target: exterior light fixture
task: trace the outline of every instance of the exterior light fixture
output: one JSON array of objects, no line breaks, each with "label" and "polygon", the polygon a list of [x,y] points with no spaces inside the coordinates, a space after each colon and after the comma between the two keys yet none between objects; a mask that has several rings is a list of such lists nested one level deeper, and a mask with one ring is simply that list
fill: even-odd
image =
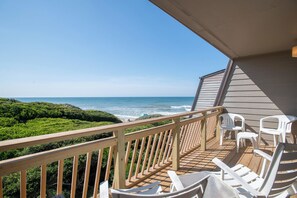
[{"label": "exterior light fixture", "polygon": [[293,57],[297,58],[297,46],[293,46],[292,49],[292,57]]}]

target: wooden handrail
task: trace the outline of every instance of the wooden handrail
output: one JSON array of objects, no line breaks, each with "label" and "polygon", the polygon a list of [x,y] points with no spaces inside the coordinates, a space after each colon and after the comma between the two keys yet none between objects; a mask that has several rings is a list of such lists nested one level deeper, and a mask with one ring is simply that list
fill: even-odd
[{"label": "wooden handrail", "polygon": [[[63,147],[37,153],[0,161],[0,198],[3,198],[2,177],[17,172],[21,172],[20,177],[20,195],[26,197],[27,170],[31,168],[41,167],[40,178],[40,196],[45,198],[46,192],[46,174],[47,166],[53,162],[58,162],[57,183],[57,194],[63,193],[63,174],[64,160],[68,158],[73,158],[71,187],[70,192],[70,197],[76,197],[76,189],[78,165],[78,160],[80,155],[86,155],[87,159],[85,167],[83,190],[83,197],[87,196],[90,173],[90,168],[93,152],[98,152],[98,160],[96,170],[96,175],[94,184],[93,197],[97,197],[98,189],[103,161],[103,154],[108,154],[108,158],[104,160],[105,180],[110,179],[110,174],[114,173],[114,178],[113,183],[115,188],[120,188],[131,187],[160,170],[172,164],[174,169],[178,170],[181,158],[200,146],[204,151],[206,148],[206,143],[207,139],[215,137],[217,128],[218,116],[222,111],[222,107],[216,107],[203,110],[189,112],[168,116],[117,124],[52,134],[4,141],[0,142],[0,152],[20,148],[44,144],[51,142],[67,140],[75,138],[91,136],[113,131],[113,136],[78,144]],[[161,125],[130,133],[124,134],[125,129],[164,121],[171,120],[168,124]]]},{"label": "wooden handrail", "polygon": [[2,176],[15,172],[22,170],[25,170],[32,167],[36,167],[63,159],[75,156],[76,155],[84,154],[88,152],[93,151],[110,146],[116,145],[117,139],[113,137],[107,138],[74,145],[64,147],[47,151],[42,152],[23,156],[6,160],[0,161],[0,176]]}]

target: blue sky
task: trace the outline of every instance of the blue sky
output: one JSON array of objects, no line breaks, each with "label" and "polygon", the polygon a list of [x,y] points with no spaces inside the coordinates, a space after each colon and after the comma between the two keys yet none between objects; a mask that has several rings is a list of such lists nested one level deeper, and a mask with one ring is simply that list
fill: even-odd
[{"label": "blue sky", "polygon": [[199,81],[199,77],[226,67],[228,60],[224,55],[153,4],[145,0],[131,0],[127,1],[101,0],[52,0],[44,1],[0,0],[0,97],[65,97],[78,96],[82,97],[127,96],[194,96]]}]

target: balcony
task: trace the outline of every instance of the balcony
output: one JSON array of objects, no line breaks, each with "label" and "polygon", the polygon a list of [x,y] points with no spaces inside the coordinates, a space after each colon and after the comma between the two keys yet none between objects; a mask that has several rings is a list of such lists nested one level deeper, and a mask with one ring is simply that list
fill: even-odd
[{"label": "balcony", "polygon": [[[0,197],[4,197],[3,186],[9,185],[9,181],[5,180],[6,176],[19,173],[20,197],[28,197],[27,186],[31,184],[27,174],[33,167],[40,172],[40,197],[47,197],[49,188],[54,189],[55,194],[66,194],[72,197],[97,197],[99,190],[99,183],[107,179],[114,188],[129,188],[146,184],[157,180],[162,181],[163,190],[168,192],[170,183],[166,171],[170,169],[178,170],[177,174],[216,169],[215,165],[211,163],[211,159],[218,157],[230,165],[240,163],[247,165],[257,172],[259,169],[260,157],[253,156],[251,147],[243,148],[237,155],[234,140],[228,140],[220,147],[218,143],[218,117],[222,111],[223,107],[216,107],[201,111],[197,111],[158,118],[86,129],[5,141],[0,143],[0,152],[55,142],[102,134],[110,134],[109,137],[101,138],[96,140],[80,143],[10,159],[0,161]],[[48,169],[54,162],[57,166],[56,183],[47,183]],[[140,127],[153,123],[160,123],[150,128],[136,131],[131,133],[126,133],[127,128]],[[82,191],[78,190],[79,181],[78,172],[83,169]],[[67,172],[71,174],[71,182],[67,183],[63,177]],[[84,167],[79,166],[78,160],[82,156],[85,160]]]}]

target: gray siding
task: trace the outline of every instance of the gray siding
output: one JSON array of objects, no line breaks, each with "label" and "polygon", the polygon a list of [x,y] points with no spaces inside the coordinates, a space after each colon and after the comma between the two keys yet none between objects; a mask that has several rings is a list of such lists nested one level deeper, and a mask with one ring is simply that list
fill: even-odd
[{"label": "gray siding", "polygon": [[213,107],[219,90],[221,85],[222,80],[224,76],[224,72],[222,70],[222,72],[212,75],[204,77],[201,78],[201,87],[200,91],[198,88],[196,95],[197,96],[195,101],[194,102],[194,110],[196,110],[208,108]]},{"label": "gray siding", "polygon": [[220,104],[224,106],[227,112],[238,113],[244,116],[246,120],[246,127],[248,131],[258,132],[259,128],[259,122],[260,118],[271,115],[285,114],[290,115],[297,115],[297,59],[291,58],[290,52],[283,52],[281,53],[273,54],[239,59],[234,61],[235,66],[232,71],[227,82],[222,99]]}]

